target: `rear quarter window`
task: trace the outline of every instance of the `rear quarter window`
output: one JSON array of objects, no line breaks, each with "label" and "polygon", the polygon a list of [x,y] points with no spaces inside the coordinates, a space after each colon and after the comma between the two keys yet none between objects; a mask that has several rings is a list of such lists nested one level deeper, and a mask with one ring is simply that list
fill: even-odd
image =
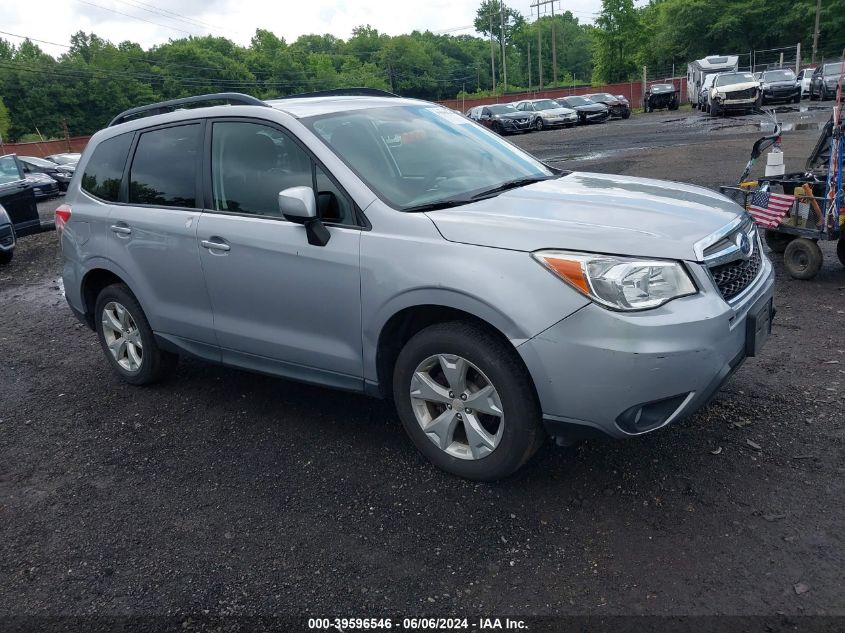
[{"label": "rear quarter window", "polygon": [[86,166],[81,183],[82,189],[94,196],[103,200],[113,202],[119,201],[120,185],[133,135],[132,133],[127,133],[104,140],[96,147]]}]

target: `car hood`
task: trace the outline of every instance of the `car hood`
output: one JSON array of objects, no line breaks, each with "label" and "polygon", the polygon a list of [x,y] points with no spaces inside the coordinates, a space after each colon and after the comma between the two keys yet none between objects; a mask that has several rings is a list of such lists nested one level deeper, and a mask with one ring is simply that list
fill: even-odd
[{"label": "car hood", "polygon": [[556,115],[563,116],[574,114],[577,112],[574,109],[566,107],[562,107],[558,108],[553,108],[540,111],[538,114]]},{"label": "car hood", "polygon": [[715,87],[714,90],[717,92],[734,92],[743,90],[751,88],[759,88],[760,86],[758,82],[752,82],[746,82]]},{"label": "car hood", "polygon": [[606,110],[608,108],[603,104],[596,103],[592,104],[573,106],[576,110],[580,111],[593,112],[598,112]]},{"label": "car hood", "polygon": [[525,112],[517,112],[515,113],[494,114],[492,118],[504,119],[508,119],[512,120],[514,119],[519,120],[530,117],[529,113]]},{"label": "car hood", "polygon": [[569,175],[508,191],[498,196],[467,205],[427,213],[445,239],[455,242],[522,251],[550,248],[672,259],[696,260],[694,243],[724,227],[743,213],[741,207],[718,193],[696,186],[658,180],[580,172],[574,172]]},{"label": "car hood", "polygon": [[798,80],[785,80],[781,81],[763,82],[762,85],[764,88],[785,87],[793,87],[797,85]]}]

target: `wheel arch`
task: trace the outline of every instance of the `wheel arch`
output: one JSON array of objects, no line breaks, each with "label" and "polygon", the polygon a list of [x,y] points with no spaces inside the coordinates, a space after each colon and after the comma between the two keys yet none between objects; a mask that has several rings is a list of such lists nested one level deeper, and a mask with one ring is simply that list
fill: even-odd
[{"label": "wheel arch", "polygon": [[122,271],[116,270],[104,262],[100,262],[88,270],[83,277],[80,286],[84,321],[90,329],[95,330],[94,317],[95,307],[98,295],[107,286],[119,283],[129,286]]},{"label": "wheel arch", "polygon": [[[408,340],[423,329],[434,324],[453,321],[462,321],[474,323],[516,350],[515,340],[504,332],[508,328],[505,321],[494,318],[495,324],[490,319],[482,317],[465,306],[459,307],[437,303],[422,303],[403,307],[394,312],[384,323],[380,329],[375,348],[375,371],[377,382],[377,387],[374,394],[389,399],[396,360],[401,350]],[[517,340],[521,341],[528,337],[518,336]],[[516,356],[522,364],[522,360],[517,352]]]}]

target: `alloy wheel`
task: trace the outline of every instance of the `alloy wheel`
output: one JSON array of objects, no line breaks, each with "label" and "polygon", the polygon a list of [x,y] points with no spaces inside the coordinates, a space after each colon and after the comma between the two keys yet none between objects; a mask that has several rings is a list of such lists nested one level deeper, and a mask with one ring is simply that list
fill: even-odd
[{"label": "alloy wheel", "polygon": [[427,358],[418,365],[411,378],[410,393],[412,408],[417,421],[428,438],[444,452],[459,459],[474,460],[484,458],[494,451],[501,441],[505,420],[501,399],[495,387],[486,375],[474,364],[461,356],[448,354],[437,354]]},{"label": "alloy wheel", "polygon": [[103,334],[108,350],[121,368],[130,372],[135,372],[139,370],[143,361],[143,348],[140,331],[132,315],[123,305],[115,301],[111,301],[104,306],[102,314],[102,324]]}]

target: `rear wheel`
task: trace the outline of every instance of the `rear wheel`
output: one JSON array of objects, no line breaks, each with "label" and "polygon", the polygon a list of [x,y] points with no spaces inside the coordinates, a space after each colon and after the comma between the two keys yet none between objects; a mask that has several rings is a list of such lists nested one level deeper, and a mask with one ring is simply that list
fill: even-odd
[{"label": "rear wheel", "polygon": [[393,378],[393,396],[403,426],[418,450],[436,466],[454,475],[481,481],[492,481],[508,476],[522,466],[538,449],[545,437],[541,424],[541,412],[531,379],[514,348],[485,329],[472,323],[456,321],[432,325],[413,336],[398,355]]},{"label": "rear wheel", "polygon": [[780,254],[785,251],[789,243],[795,239],[795,236],[788,234],[768,229],[764,233],[764,240],[771,250],[772,252]]},{"label": "rear wheel", "polygon": [[814,278],[820,269],[823,261],[823,255],[818,245],[815,241],[804,238],[796,238],[789,243],[784,252],[784,264],[787,271],[793,278],[797,279],[806,280]]},{"label": "rear wheel", "polygon": [[124,284],[114,284],[102,290],[97,299],[95,311],[95,324],[100,342],[107,359],[116,373],[126,382],[136,385],[145,385],[160,381],[174,369],[178,360],[178,355],[159,349],[151,328],[136,298]]}]

